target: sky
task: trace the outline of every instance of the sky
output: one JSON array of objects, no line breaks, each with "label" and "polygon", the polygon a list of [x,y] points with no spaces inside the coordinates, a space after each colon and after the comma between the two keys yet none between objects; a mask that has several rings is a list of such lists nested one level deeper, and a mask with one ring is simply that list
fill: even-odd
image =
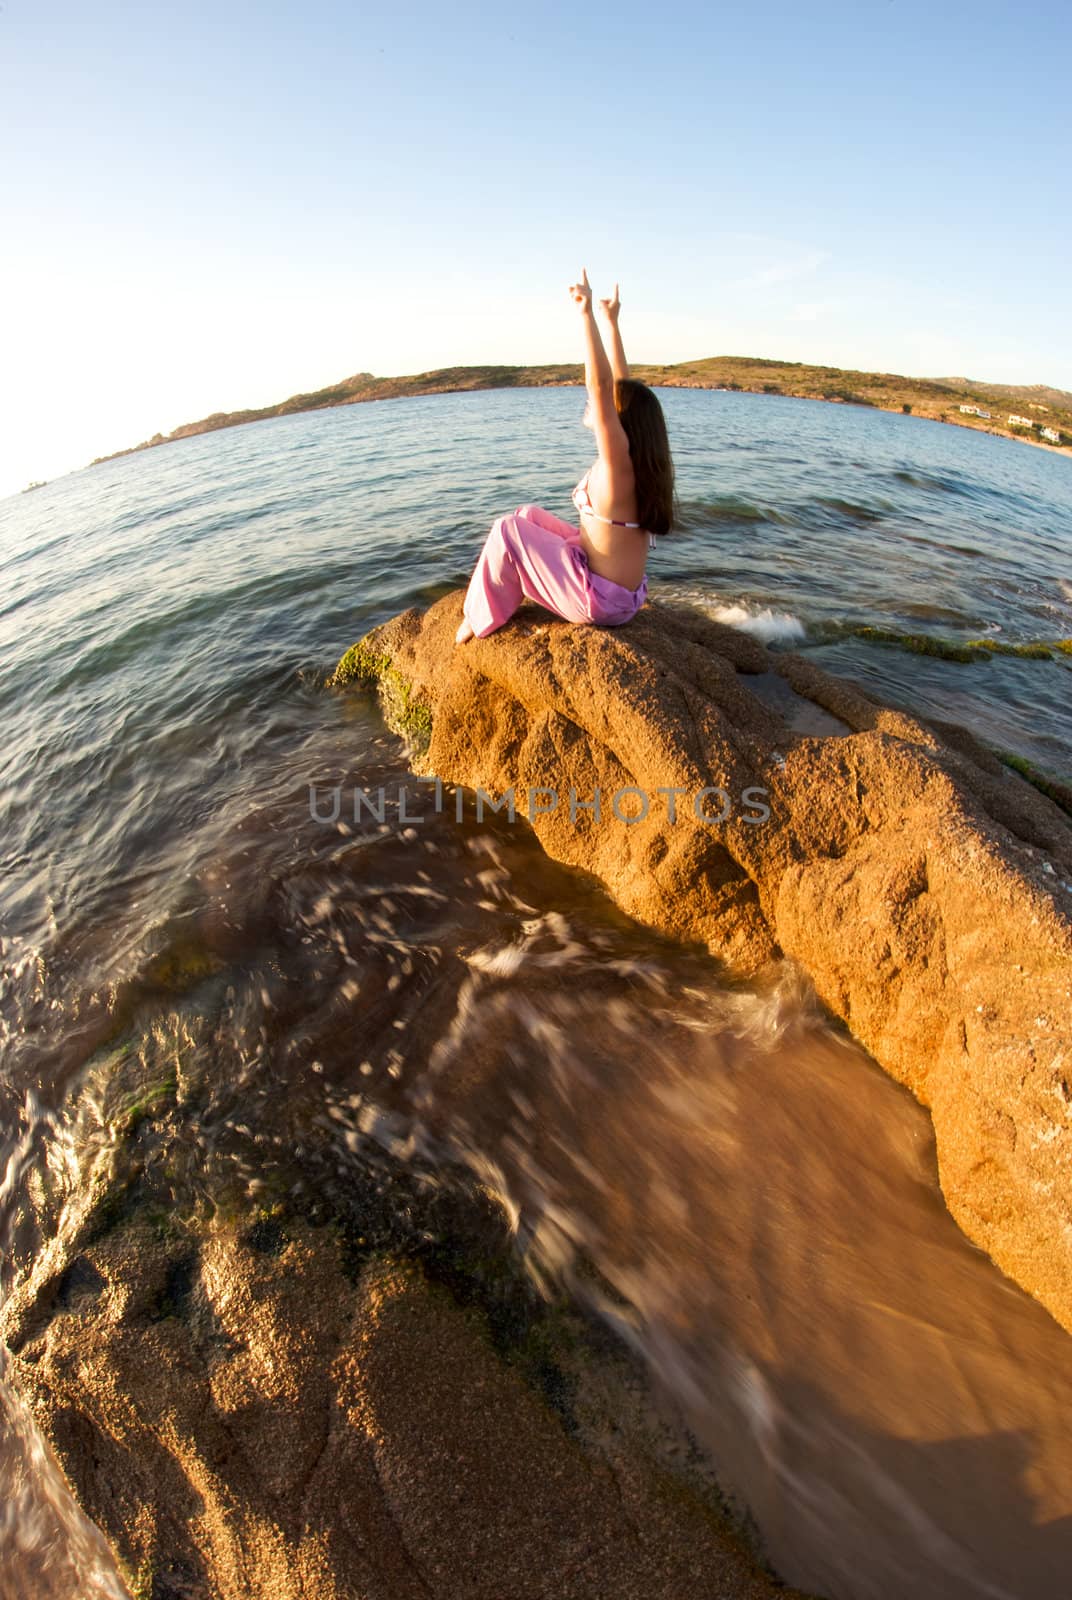
[{"label": "sky", "polygon": [[453,364],[581,362],[581,326],[567,289],[586,266],[597,299],[619,282],[628,359],[665,363],[728,354],[1072,388],[1072,318],[1069,314],[1072,7],[903,0],[739,3],[487,4],[184,1],[175,7],[108,0],[0,0],[0,497],[213,413],[267,405],[363,371],[396,376]]}]

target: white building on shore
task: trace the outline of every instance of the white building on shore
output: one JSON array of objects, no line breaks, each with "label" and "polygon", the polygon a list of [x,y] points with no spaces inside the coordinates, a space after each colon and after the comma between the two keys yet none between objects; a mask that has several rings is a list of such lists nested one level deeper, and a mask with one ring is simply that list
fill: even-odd
[{"label": "white building on shore", "polygon": [[1034,420],[1014,414],[1009,414],[1008,419],[1008,425],[1029,427],[1033,428],[1035,424]]}]

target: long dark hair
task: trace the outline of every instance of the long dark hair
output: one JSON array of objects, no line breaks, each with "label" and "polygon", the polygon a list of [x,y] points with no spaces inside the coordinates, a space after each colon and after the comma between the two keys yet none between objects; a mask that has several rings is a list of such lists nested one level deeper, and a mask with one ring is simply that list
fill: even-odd
[{"label": "long dark hair", "polygon": [[636,379],[615,379],[614,390],[615,405],[628,441],[634,470],[638,520],[642,528],[658,535],[665,535],[673,529],[675,518],[674,470],[665,420],[661,405],[651,388]]}]

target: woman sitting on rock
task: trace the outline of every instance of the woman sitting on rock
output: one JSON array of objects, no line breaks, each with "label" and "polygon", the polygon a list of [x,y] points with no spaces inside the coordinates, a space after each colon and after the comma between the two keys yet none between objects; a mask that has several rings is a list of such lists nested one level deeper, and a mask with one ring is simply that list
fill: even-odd
[{"label": "woman sitting on rock", "polygon": [[619,303],[617,284],[613,300],[600,301],[610,327],[613,364],[608,360],[592,311],[592,291],[585,271],[569,292],[581,310],[586,342],[586,380],[588,395],[583,421],[594,433],[599,456],[572,493],[581,526],[575,527],[537,505],[526,505],[494,521],[470,580],[455,643],[491,634],[507,622],[526,596],[571,622],[618,626],[630,621],[647,599],[646,557],[658,534],[667,534],[672,528],[674,472],[663,411],[655,394],[648,386],[630,378],[618,327]]}]

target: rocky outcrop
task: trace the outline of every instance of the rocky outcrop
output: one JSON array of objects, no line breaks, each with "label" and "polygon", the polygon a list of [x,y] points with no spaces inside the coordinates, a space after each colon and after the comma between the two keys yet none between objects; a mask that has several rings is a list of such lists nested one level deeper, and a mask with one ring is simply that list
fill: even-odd
[{"label": "rocky outcrop", "polygon": [[687,607],[652,602],[625,628],[574,627],[529,604],[498,634],[454,645],[463,592],[455,590],[422,612],[412,608],[372,631],[341,660],[332,681],[377,680],[390,718],[412,733],[414,771],[477,792],[529,819],[550,856],[597,874],[626,912],[646,925],[705,946],[738,978],[762,982],[772,963],[788,957],[807,973],[821,999],[885,1069],[931,1110],[945,1201],[964,1232],[1072,1332],[1072,825],[1064,808],[1013,772],[963,727],[905,714],[793,652],[778,652]]},{"label": "rocky outcrop", "polygon": [[458,1293],[412,1258],[363,1248],[369,1241],[331,1223],[283,1213],[173,1225],[131,1197],[105,1197],[102,1217],[16,1290],[0,1319],[0,1334],[11,1348],[10,1375],[47,1437],[81,1505],[107,1536],[135,1600],[353,1600],[481,1600],[488,1596],[674,1600],[693,1593],[764,1600],[795,1594],[769,1577],[711,1484],[680,1466],[683,1443],[647,1405],[643,1381],[621,1350],[593,1350],[579,1319],[561,1325],[553,1315],[504,1318],[502,1296]]}]

